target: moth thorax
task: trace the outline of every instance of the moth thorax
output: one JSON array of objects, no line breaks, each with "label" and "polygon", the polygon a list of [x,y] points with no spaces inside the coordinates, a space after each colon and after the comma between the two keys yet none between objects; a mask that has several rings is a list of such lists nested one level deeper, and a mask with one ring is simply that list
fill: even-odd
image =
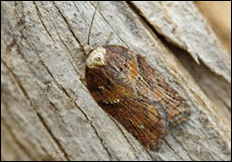
[{"label": "moth thorax", "polygon": [[106,49],[102,47],[99,47],[90,52],[86,60],[86,63],[87,67],[91,69],[91,68],[95,68],[96,67],[105,65],[106,61],[105,57],[106,51]]}]

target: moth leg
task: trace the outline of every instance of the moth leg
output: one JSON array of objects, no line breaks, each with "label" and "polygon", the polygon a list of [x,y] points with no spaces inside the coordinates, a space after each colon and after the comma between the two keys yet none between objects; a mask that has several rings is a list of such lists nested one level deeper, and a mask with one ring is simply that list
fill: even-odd
[{"label": "moth leg", "polygon": [[109,43],[111,36],[112,38],[113,32],[110,32],[106,38],[103,44],[103,45],[107,45]]}]

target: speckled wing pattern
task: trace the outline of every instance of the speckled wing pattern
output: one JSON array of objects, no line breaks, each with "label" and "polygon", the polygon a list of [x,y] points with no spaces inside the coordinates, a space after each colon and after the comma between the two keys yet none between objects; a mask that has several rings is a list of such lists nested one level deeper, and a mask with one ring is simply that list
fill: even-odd
[{"label": "speckled wing pattern", "polygon": [[180,121],[188,117],[190,111],[188,106],[183,98],[161,78],[156,73],[153,68],[149,65],[143,57],[134,53],[128,49],[117,45],[107,45],[102,47],[106,49],[106,56],[105,54],[106,65],[93,68],[86,67],[86,79],[87,87],[93,97],[102,108],[104,110],[119,122],[149,150],[155,150],[158,143],[166,133],[169,123]]}]

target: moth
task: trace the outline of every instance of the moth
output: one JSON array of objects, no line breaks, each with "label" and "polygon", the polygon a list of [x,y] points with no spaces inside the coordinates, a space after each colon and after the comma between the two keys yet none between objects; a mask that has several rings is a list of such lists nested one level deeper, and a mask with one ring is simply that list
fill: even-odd
[{"label": "moth", "polygon": [[[179,93],[166,83],[155,70],[147,62],[144,57],[133,52],[127,48],[117,45],[104,45],[93,49],[89,48],[84,48],[87,55],[85,73],[85,79],[88,90],[100,107],[120,123],[141,143],[149,150],[154,150],[158,144],[165,135],[167,131],[168,126],[173,123],[178,123],[188,118],[190,111],[189,107],[184,98],[181,97]],[[98,3],[91,22],[91,26],[92,24],[94,16],[97,10]],[[91,28],[90,25],[89,34],[90,36]],[[89,37],[88,38],[88,45],[89,43]]]},{"label": "moth", "polygon": [[162,139],[166,133],[169,123],[176,123],[184,120],[190,115],[189,107],[184,99],[160,77],[156,72],[147,62],[144,57],[136,54],[124,47],[117,45],[104,45],[106,46],[99,47],[90,52],[86,61],[86,67],[85,76],[87,87],[89,91],[95,100],[101,107],[104,110],[118,121],[148,149],[153,150],[155,149],[160,139]]}]

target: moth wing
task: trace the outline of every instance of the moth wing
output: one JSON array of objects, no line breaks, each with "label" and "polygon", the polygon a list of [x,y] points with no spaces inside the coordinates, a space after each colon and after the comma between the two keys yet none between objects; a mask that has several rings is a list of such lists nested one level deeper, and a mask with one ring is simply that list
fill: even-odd
[{"label": "moth wing", "polygon": [[163,137],[165,135],[167,126],[165,121],[164,121],[162,116],[158,110],[157,105],[153,103],[149,100],[145,100],[137,98],[128,98],[124,97],[119,103],[113,104],[107,104],[102,102],[98,102],[98,103],[106,112],[112,116],[120,123],[134,136],[149,150],[155,150]]},{"label": "moth wing", "polygon": [[180,96],[179,93],[167,84],[164,79],[161,78],[155,71],[147,62],[143,56],[137,55],[137,59],[139,68],[140,74],[145,80],[150,87],[150,88],[153,92],[155,98],[159,99],[167,113],[167,119],[170,123],[174,123],[179,122],[186,119],[189,115],[190,113],[190,109],[185,100],[185,99]]}]

